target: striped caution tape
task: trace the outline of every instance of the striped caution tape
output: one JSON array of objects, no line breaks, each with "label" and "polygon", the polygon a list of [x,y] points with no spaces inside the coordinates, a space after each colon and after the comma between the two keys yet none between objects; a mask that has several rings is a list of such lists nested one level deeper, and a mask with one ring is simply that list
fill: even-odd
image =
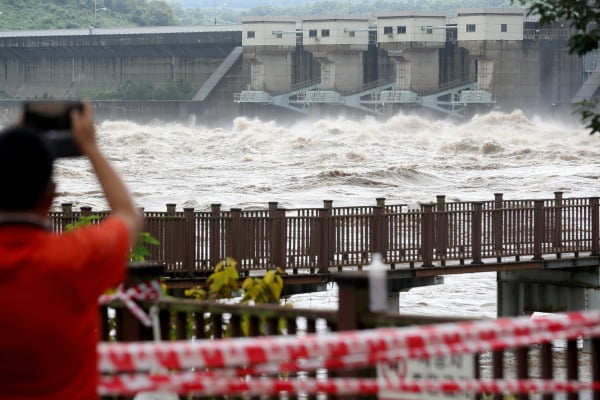
[{"label": "striped caution tape", "polygon": [[103,372],[147,371],[160,367],[181,370],[193,368],[231,368],[294,362],[298,360],[328,360],[331,369],[352,366],[351,359],[372,365],[381,358],[420,358],[443,355],[481,352],[581,336],[594,336],[599,335],[600,311],[564,313],[562,318],[506,318],[495,320],[399,328],[386,328],[371,330],[308,335],[299,340],[295,337],[272,337],[225,339],[206,341],[145,342],[133,343],[100,344],[98,348],[99,356],[99,370]]},{"label": "striped caution tape", "polygon": [[152,326],[152,321],[148,314],[134,301],[151,301],[159,299],[162,295],[162,288],[158,280],[153,280],[151,281],[142,283],[124,290],[121,284],[115,293],[109,294],[104,294],[99,297],[99,304],[107,304],[115,300],[121,300],[132,313],[132,314],[136,316],[144,326],[148,327]]},{"label": "striped caution tape", "polygon": [[217,378],[194,372],[149,375],[145,374],[126,374],[101,377],[98,388],[99,395],[135,394],[140,391],[165,391],[204,396],[239,395],[275,395],[283,393],[303,394],[358,395],[376,394],[380,391],[391,391],[409,393],[486,393],[491,394],[510,393],[514,394],[529,393],[568,393],[600,389],[600,383],[573,381],[535,380],[383,380],[364,378],[343,378],[317,379],[311,378],[301,379],[255,378],[251,379],[235,378]]}]

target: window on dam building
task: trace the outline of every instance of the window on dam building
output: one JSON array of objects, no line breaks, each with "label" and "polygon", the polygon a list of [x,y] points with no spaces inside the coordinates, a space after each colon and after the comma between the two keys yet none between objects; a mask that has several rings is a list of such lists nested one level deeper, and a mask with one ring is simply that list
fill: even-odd
[{"label": "window on dam building", "polygon": [[316,29],[313,29],[309,30],[309,37],[317,37],[317,31]]},{"label": "window on dam building", "polygon": [[466,27],[466,32],[476,32],[476,25],[474,24],[467,24]]},{"label": "window on dam building", "polygon": [[501,32],[507,32],[507,24],[501,24]]},{"label": "window on dam building", "polygon": [[321,32],[321,36],[324,37],[329,37],[330,35],[330,30],[328,29],[322,29]]},{"label": "window on dam building", "polygon": [[255,31],[247,31],[247,38],[255,38]]},{"label": "window on dam building", "polygon": [[406,26],[397,26],[397,33],[400,34],[406,34]]},{"label": "window on dam building", "polygon": [[384,34],[393,34],[393,27],[391,26],[385,26],[384,29]]}]

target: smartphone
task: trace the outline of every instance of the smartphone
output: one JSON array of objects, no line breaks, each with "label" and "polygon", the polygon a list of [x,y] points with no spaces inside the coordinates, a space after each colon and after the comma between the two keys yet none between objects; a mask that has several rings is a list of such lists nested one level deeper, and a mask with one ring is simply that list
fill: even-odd
[{"label": "smartphone", "polygon": [[77,101],[42,101],[28,101],[23,104],[23,116],[24,124],[40,132],[48,142],[55,157],[67,157],[80,156],[81,153],[74,140],[71,130],[71,120],[70,115],[73,110],[82,110],[83,106],[81,102]]}]

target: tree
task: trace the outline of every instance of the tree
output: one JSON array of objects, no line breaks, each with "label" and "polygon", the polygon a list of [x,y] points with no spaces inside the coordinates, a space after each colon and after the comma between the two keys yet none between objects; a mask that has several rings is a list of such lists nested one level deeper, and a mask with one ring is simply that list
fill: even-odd
[{"label": "tree", "polygon": [[[559,21],[566,21],[574,31],[568,39],[569,52],[582,56],[594,50],[598,49],[600,37],[600,8],[597,0],[517,0],[528,8],[528,15],[538,15],[540,24],[545,25]],[[598,111],[598,100],[584,101],[576,104],[577,110],[592,135],[600,130],[600,115]]]}]

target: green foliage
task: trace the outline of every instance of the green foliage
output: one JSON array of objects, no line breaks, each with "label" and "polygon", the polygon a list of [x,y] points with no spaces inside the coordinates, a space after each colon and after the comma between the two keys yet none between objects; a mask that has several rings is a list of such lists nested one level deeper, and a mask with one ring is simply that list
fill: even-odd
[{"label": "green foliage", "polygon": [[[66,0],[0,0],[0,9],[2,13],[0,20],[0,29],[7,30],[32,29],[83,28],[94,26],[99,27],[124,27],[143,26],[176,25],[177,21],[172,8],[164,0],[96,0]],[[97,11],[93,9],[96,3]]]},{"label": "green foliage", "polygon": [[148,232],[141,232],[136,243],[133,248],[129,256],[130,261],[144,261],[151,255],[149,250],[147,246],[151,245],[156,246],[161,243]]},{"label": "green foliage", "polygon": [[[569,52],[582,56],[598,48],[600,39],[600,11],[595,2],[576,0],[514,0],[528,7],[528,15],[539,15],[541,25],[547,25],[559,21],[567,21],[569,25],[574,31],[568,39]],[[600,116],[598,112],[598,100],[577,102],[575,113],[579,114],[587,129],[593,134],[600,131]]]},{"label": "green foliage", "polygon": [[582,55],[598,48],[598,43],[600,39],[600,28],[596,25],[600,20],[600,9],[593,7],[585,1],[563,0],[519,0],[520,3],[528,7],[528,15],[539,15],[541,25],[545,25],[557,21],[566,20],[569,24],[576,32],[571,35],[569,39],[569,44],[570,52]]},{"label": "green foliage", "polygon": [[[207,300],[230,299],[239,294],[240,290],[239,283],[239,274],[237,270],[237,262],[231,258],[226,258],[218,263],[214,271],[207,279],[208,290],[199,286],[189,289],[184,292],[185,296],[197,299]],[[276,269],[270,270],[261,278],[253,278],[249,277],[245,279],[242,285],[242,303],[269,303],[278,304],[280,299],[283,288],[283,281],[282,276],[285,272],[278,267]]]},{"label": "green foliage", "polygon": [[[129,261],[135,262],[144,261],[150,256],[150,252],[147,247],[149,245],[158,245],[161,243],[148,232],[142,232],[138,237],[138,239],[129,255]],[[90,225],[102,219],[97,215],[91,215],[87,216],[82,216],[78,218],[78,220],[65,226],[65,231],[70,231]]]},{"label": "green foliage", "polygon": [[71,231],[71,230],[87,226],[92,224],[96,221],[100,220],[100,217],[97,215],[89,215],[87,216],[81,216],[78,220],[73,223],[70,223],[65,226],[65,231]]},{"label": "green foliage", "polygon": [[237,271],[237,262],[231,258],[226,258],[217,264],[213,273],[208,278],[206,282],[208,286],[208,291],[199,286],[197,286],[184,292],[185,296],[197,299],[204,300],[231,299],[238,292],[239,288],[238,279],[239,281],[239,275]]},{"label": "green foliage", "polygon": [[343,0],[324,0],[305,2],[296,6],[293,2],[280,1],[278,6],[258,6],[244,10],[228,3],[211,1],[203,6],[195,6],[197,2],[191,3],[195,8],[184,8],[179,5],[161,0],[95,0],[55,0],[0,0],[0,9],[2,13],[0,20],[0,29],[7,30],[32,29],[87,28],[94,26],[102,28],[113,27],[191,25],[238,24],[242,16],[277,15],[302,16],[307,15],[341,13],[367,14],[389,11],[412,10],[424,10],[441,11],[467,7],[489,7],[506,6],[510,4],[510,0],[367,0],[359,2],[352,1],[348,10],[349,1]]},{"label": "green foliage", "polygon": [[[199,286],[184,291],[185,296],[200,300],[230,299],[239,294],[239,277],[236,261],[231,258],[226,258],[217,264],[214,271],[207,279],[208,290]],[[283,288],[283,281],[282,276],[285,272],[278,267],[276,269],[267,271],[265,275],[261,278],[253,278],[249,277],[244,280],[241,289],[243,291],[241,302],[254,304],[265,303],[279,304],[280,299]],[[243,315],[241,319],[241,329],[244,334],[248,336],[250,329],[250,319],[248,315]],[[285,319],[280,319],[279,324],[279,330],[285,329],[286,323]],[[206,328],[210,331],[213,323],[212,319],[208,319]],[[264,330],[265,320],[262,319],[260,329]],[[226,332],[226,336],[230,334],[230,332]]]},{"label": "green foliage", "polygon": [[192,98],[195,93],[195,89],[181,78],[173,82],[156,87],[153,82],[148,80],[132,81],[127,81],[115,90],[93,89],[79,93],[79,97],[86,98],[93,100],[188,100]]},{"label": "green foliage", "polygon": [[582,101],[575,104],[576,108],[575,113],[579,113],[581,117],[582,122],[585,124],[585,128],[590,130],[590,133],[600,132],[600,114],[596,111],[598,108],[598,103],[597,99],[592,101]]},{"label": "green foliage", "polygon": [[218,263],[213,274],[208,277],[207,282],[209,286],[208,297],[210,299],[224,299],[231,298],[238,291],[239,287],[238,283],[239,275],[237,271],[237,265],[236,261],[230,258],[227,258]]},{"label": "green foliage", "polygon": [[242,289],[244,289],[244,294],[242,300],[243,303],[253,302],[256,303],[271,303],[278,304],[280,299],[281,294],[283,287],[283,281],[282,276],[285,272],[278,267],[274,270],[267,271],[265,275],[262,279],[258,278],[246,278],[242,285]]}]

